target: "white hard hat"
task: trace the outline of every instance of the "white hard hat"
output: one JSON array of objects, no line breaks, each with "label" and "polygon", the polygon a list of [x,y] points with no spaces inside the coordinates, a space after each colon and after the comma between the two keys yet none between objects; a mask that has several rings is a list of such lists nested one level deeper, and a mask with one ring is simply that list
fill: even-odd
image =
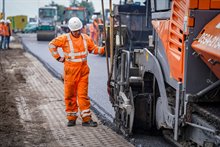
[{"label": "white hard hat", "polygon": [[4,23],[5,22],[3,18],[2,20],[1,18],[0,23]]},{"label": "white hard hat", "polygon": [[83,25],[81,21],[78,17],[72,17],[68,22],[68,26],[71,31],[76,31],[82,29]]},{"label": "white hard hat", "polygon": [[6,23],[10,23],[12,22],[8,19],[7,18]]},{"label": "white hard hat", "polygon": [[97,19],[97,15],[93,15],[92,17],[92,21],[93,20]]}]

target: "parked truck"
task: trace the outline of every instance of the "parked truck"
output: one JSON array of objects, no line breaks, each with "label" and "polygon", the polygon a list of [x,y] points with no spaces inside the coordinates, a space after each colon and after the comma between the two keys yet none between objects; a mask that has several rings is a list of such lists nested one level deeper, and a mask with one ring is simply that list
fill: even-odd
[{"label": "parked truck", "polygon": [[220,1],[212,0],[162,0],[146,0],[144,6],[130,4],[116,5],[114,11],[115,18],[119,25],[114,28],[114,44],[112,68],[108,83],[108,90],[113,107],[115,111],[115,124],[125,135],[129,135],[133,133],[138,129],[146,131],[156,128],[162,130],[165,136],[181,146],[189,146],[193,145],[204,146],[220,146],[220,20]]},{"label": "parked truck", "polygon": [[57,18],[57,9],[56,7],[47,6],[39,8],[38,24],[37,35],[37,40],[40,41],[49,41],[56,37],[57,35],[57,28],[56,24]]},{"label": "parked truck", "polygon": [[82,22],[84,27],[85,27],[89,20],[86,8],[82,7],[69,7],[65,8],[65,9],[63,13],[64,15],[62,21],[61,28],[64,33],[66,33],[70,31],[68,27],[68,24],[67,24],[70,18],[73,17],[78,17]]},{"label": "parked truck", "polygon": [[11,21],[11,25],[12,31],[16,33],[17,32],[23,32],[25,27],[27,23],[27,16],[25,15],[18,15],[14,16],[8,16],[7,19],[9,19]]}]

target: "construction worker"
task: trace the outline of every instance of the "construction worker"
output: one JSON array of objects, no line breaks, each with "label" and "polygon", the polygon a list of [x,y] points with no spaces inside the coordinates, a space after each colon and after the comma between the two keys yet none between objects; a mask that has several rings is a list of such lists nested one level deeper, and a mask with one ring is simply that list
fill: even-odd
[{"label": "construction worker", "polygon": [[[96,127],[98,122],[94,122],[91,117],[90,102],[88,95],[88,84],[89,68],[87,64],[87,57],[88,53],[99,54],[104,54],[104,47],[100,47],[96,46],[92,40],[88,35],[81,33],[81,28],[82,30],[83,25],[78,17],[73,17],[68,21],[68,26],[70,30],[70,33],[64,34],[53,39],[49,44],[49,49],[53,57],[58,61],[64,63],[64,96],[66,108],[66,112],[68,121],[67,126],[73,126],[76,124],[76,120],[78,116],[78,107],[80,111],[80,115],[82,119],[82,126]],[[64,57],[61,57],[57,50],[58,47],[62,48],[63,54],[64,52]]]},{"label": "construction worker", "polygon": [[99,31],[98,38],[98,45],[102,45],[103,43],[104,37],[105,39],[104,33],[104,29],[103,20],[100,18],[98,18],[98,25],[99,29],[98,33]]},{"label": "construction worker", "polygon": [[10,23],[11,23],[9,19],[5,21],[4,30],[4,35],[3,48],[5,49],[9,49],[10,47],[9,46],[10,42],[10,38],[12,34],[12,29],[11,31]]},{"label": "construction worker", "polygon": [[90,36],[93,40],[95,44],[99,45],[98,44],[99,31],[98,24],[98,20],[96,15],[93,15],[92,17],[93,23],[89,26]]},{"label": "construction worker", "polygon": [[2,44],[3,46],[4,34],[3,36],[4,32],[4,20],[2,18],[0,21],[0,38],[1,36],[0,45],[0,49],[4,48],[3,47]]}]

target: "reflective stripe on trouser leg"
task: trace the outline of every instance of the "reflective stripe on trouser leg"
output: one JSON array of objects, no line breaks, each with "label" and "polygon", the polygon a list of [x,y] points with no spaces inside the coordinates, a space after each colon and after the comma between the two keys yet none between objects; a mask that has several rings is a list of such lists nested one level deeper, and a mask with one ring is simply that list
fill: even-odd
[{"label": "reflective stripe on trouser leg", "polygon": [[70,120],[76,120],[78,116],[78,112],[66,112],[67,119]]},{"label": "reflective stripe on trouser leg", "polygon": [[[88,96],[88,80],[89,72],[89,68],[87,65],[85,66],[81,69],[82,73],[82,75],[79,81],[77,91],[78,96],[78,100],[79,108],[81,112],[86,112],[82,114],[81,115],[83,122],[87,122],[88,121],[91,119],[90,104],[90,100]],[[89,110],[88,112],[85,110]]]},{"label": "reflective stripe on trouser leg", "polygon": [[[76,96],[77,98],[77,82],[75,81],[75,77],[71,77],[74,76],[69,72],[67,72],[71,70],[71,67],[65,67],[64,72],[65,70],[64,75],[64,96],[65,100],[66,112],[68,114],[71,112],[78,112],[77,100]],[[75,120],[77,119],[77,115],[67,115],[67,119],[70,120]]]},{"label": "reflective stripe on trouser leg", "polygon": [[90,120],[91,118],[91,113],[90,109],[85,109],[87,110],[83,110],[81,113],[81,117],[82,117],[84,122],[86,122]]}]

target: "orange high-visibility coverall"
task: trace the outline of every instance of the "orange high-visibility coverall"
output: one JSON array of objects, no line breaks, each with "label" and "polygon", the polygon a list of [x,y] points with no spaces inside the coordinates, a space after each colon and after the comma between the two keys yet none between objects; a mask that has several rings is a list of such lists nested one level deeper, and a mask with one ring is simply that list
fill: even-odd
[{"label": "orange high-visibility coverall", "polygon": [[84,123],[91,119],[90,104],[90,100],[88,96],[88,84],[89,68],[87,64],[87,56],[89,51],[89,53],[98,54],[104,54],[104,47],[97,47],[89,36],[85,34],[81,34],[80,38],[75,38],[71,33],[67,33],[57,37],[49,43],[49,49],[51,53],[55,59],[59,59],[60,57],[59,53],[58,53],[56,48],[61,47],[63,51],[65,59],[64,66],[64,96],[66,108],[67,118],[69,120],[76,120],[78,116],[78,105],[81,112],[80,114]]}]

